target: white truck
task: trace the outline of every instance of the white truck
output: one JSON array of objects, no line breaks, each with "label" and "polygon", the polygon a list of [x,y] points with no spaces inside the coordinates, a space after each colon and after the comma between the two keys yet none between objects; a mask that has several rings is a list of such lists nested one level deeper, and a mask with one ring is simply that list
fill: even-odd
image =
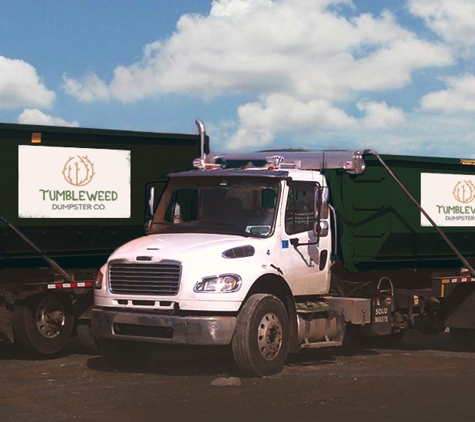
[{"label": "white truck", "polygon": [[[346,332],[357,342],[398,341],[406,329],[417,328],[426,333],[439,333],[449,326],[458,347],[474,348],[475,321],[470,312],[474,271],[469,261],[475,254],[473,220],[450,220],[462,216],[451,203],[453,186],[462,180],[466,202],[472,186],[475,199],[475,168],[471,160],[435,159],[419,157],[386,156],[384,161],[375,151],[330,151],[316,152],[292,150],[218,156],[196,160],[197,170],[171,174],[148,229],[148,235],[134,240],[117,249],[102,268],[96,281],[92,325],[104,357],[118,366],[131,359],[141,359],[161,344],[231,345],[236,364],[245,376],[264,376],[280,372],[289,353],[304,348],[341,346]],[[438,223],[421,207],[420,200],[432,210],[436,209]],[[471,207],[464,205],[462,211],[475,214]],[[153,191],[149,191],[150,203],[154,204]],[[393,162],[393,171],[386,165]]]}]

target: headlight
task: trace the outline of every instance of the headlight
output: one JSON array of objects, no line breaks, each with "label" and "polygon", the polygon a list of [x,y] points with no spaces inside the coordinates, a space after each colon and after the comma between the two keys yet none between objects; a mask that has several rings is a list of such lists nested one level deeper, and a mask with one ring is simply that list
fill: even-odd
[{"label": "headlight", "polygon": [[194,288],[194,292],[201,293],[228,293],[235,292],[239,290],[241,286],[241,276],[234,274],[224,274],[221,275],[210,277],[205,278],[195,284]]}]

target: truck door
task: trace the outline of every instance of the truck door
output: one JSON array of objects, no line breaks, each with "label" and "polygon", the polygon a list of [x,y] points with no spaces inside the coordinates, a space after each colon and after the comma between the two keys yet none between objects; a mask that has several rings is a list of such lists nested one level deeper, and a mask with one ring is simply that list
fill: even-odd
[{"label": "truck door", "polygon": [[294,295],[323,294],[328,293],[328,263],[330,248],[330,236],[323,234],[319,236],[315,236],[314,227],[317,222],[316,201],[316,195],[320,185],[314,182],[290,181],[285,210],[285,218],[284,231],[282,239],[282,259],[280,264],[284,277],[290,285]]}]

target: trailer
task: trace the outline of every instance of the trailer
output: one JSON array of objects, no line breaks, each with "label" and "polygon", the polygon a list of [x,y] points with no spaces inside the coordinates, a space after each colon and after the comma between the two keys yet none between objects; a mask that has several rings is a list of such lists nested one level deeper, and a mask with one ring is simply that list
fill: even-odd
[{"label": "trailer", "polygon": [[380,155],[374,150],[344,151],[308,151],[284,150],[214,156],[195,161],[196,170],[172,174],[155,213],[147,236],[137,238],[115,251],[101,269],[96,280],[92,324],[105,358],[118,366],[137,358],[143,360],[151,350],[163,344],[230,345],[237,367],[247,376],[263,376],[280,372],[288,355],[303,349],[341,346],[347,336],[360,345],[395,344],[408,329],[417,329],[427,334],[438,334],[449,328],[457,348],[475,350],[475,269],[475,160],[387,155]]},{"label": "trailer", "polygon": [[[469,159],[385,155],[369,150],[363,152],[364,171],[356,175],[337,169],[321,170],[327,180],[331,206],[334,211],[334,245],[336,254],[333,275],[333,291],[339,295],[355,294],[361,288],[361,293],[381,302],[383,295],[390,304],[391,315],[382,338],[366,327],[356,331],[357,340],[369,344],[383,340],[393,341],[400,338],[405,330],[415,328],[426,334],[437,334],[448,328],[457,350],[475,351],[475,320],[473,312],[475,308],[475,202],[475,160]],[[366,332],[365,338],[360,336],[362,330]],[[366,283],[371,276],[374,283]],[[374,286],[377,279],[380,287]]]},{"label": "trailer", "polygon": [[[41,355],[53,355],[60,351],[71,335],[78,334],[89,348],[95,347],[95,341],[90,332],[91,307],[93,302],[93,284],[98,270],[118,246],[145,233],[146,223],[151,217],[148,210],[153,208],[163,186],[163,178],[168,172],[190,169],[194,159],[207,144],[208,140],[196,135],[57,127],[1,123],[0,128],[0,139],[2,150],[0,157],[2,199],[0,205],[0,342],[6,344],[14,343],[33,353]],[[145,198],[145,192],[156,192],[154,197]]]}]

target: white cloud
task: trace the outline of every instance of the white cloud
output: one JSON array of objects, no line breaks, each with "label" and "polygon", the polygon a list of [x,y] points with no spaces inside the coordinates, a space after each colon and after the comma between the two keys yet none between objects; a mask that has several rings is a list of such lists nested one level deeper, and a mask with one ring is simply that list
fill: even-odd
[{"label": "white cloud", "polygon": [[77,121],[69,122],[61,118],[55,117],[48,115],[37,109],[26,109],[18,116],[18,123],[23,124],[35,124],[53,126],[79,127],[79,123]]},{"label": "white cloud", "polygon": [[314,134],[320,131],[337,131],[355,134],[367,130],[386,130],[391,128],[403,126],[406,122],[406,117],[403,111],[397,108],[390,107],[384,102],[379,103],[367,101],[362,101],[357,104],[358,109],[365,115],[360,119],[354,118],[325,100],[315,100],[307,102],[303,102],[287,95],[275,94],[259,102],[248,103],[240,107],[238,111],[240,128],[225,146],[233,151],[242,148],[262,148],[270,144],[276,133],[307,131]]},{"label": "white cloud", "polygon": [[390,153],[424,155],[450,157],[467,158],[474,156],[475,132],[475,119],[453,114],[439,114],[435,119],[433,113],[427,113],[419,112],[410,116],[403,130],[393,132],[389,141],[384,144],[381,142],[378,148]]},{"label": "white cloud", "polygon": [[[279,134],[306,131],[348,134],[378,132],[406,125],[407,117],[403,111],[383,101],[371,101],[370,96],[400,89],[409,86],[415,71],[451,65],[454,61],[450,48],[442,43],[432,42],[401,26],[391,12],[385,11],[379,15],[361,14],[350,0],[214,0],[208,15],[183,15],[171,37],[145,45],[141,62],[119,66],[114,70],[112,80],[105,82],[92,73],[81,80],[65,77],[65,90],[82,102],[113,100],[129,103],[168,93],[199,96],[209,99],[241,93],[248,101],[237,109],[236,131],[228,137],[226,147],[232,149],[263,147],[272,143]],[[360,118],[350,112],[354,107],[364,115]],[[412,0],[413,12],[417,1]]]},{"label": "white cloud", "polygon": [[315,100],[307,102],[300,101],[288,95],[274,94],[258,102],[248,103],[239,107],[238,111],[240,128],[227,144],[227,148],[231,149],[250,148],[262,148],[269,145],[277,132],[291,132],[297,130],[314,130],[318,128],[334,129],[352,127],[356,126],[356,120],[341,110],[332,106],[330,102],[323,100]]},{"label": "white cloud", "polygon": [[240,127],[237,131],[231,138],[231,140],[225,146],[230,150],[234,150],[249,149],[258,150],[263,148],[267,146],[271,143],[275,136],[275,131],[270,128],[263,128],[257,129],[244,127]]},{"label": "white cloud", "polygon": [[368,129],[385,129],[404,126],[406,122],[406,116],[403,110],[394,107],[390,107],[384,102],[376,103],[378,102],[369,102],[361,101],[356,104],[358,109],[366,113],[365,117],[360,122],[361,127]]},{"label": "white cloud", "polygon": [[467,47],[475,47],[475,2],[471,0],[409,0],[408,4],[410,12],[415,15],[422,18],[430,29],[449,42]]},{"label": "white cloud", "polygon": [[448,77],[446,81],[448,89],[430,93],[425,96],[421,99],[421,109],[427,111],[438,111],[446,113],[471,113],[475,112],[475,75],[467,74],[460,78]]},{"label": "white cloud", "polygon": [[250,10],[253,2],[254,5],[259,4],[267,7],[272,6],[272,0],[254,0],[254,2],[244,1],[239,2],[232,0],[213,0],[212,5],[212,11],[211,13],[215,16],[227,17],[234,18],[238,18],[247,14]]},{"label": "white cloud", "polygon": [[324,125],[329,128],[342,127],[347,127],[354,124],[354,119],[350,117],[340,110],[332,106],[328,101],[322,100],[315,100],[307,102],[302,102],[288,95],[279,94],[275,94],[266,98],[263,103],[259,102],[249,103],[243,106],[239,107],[238,114],[242,123],[249,126],[267,128],[272,128],[278,131],[291,131],[297,128],[306,129]]},{"label": "white cloud", "polygon": [[145,45],[142,61],[128,66],[118,66],[110,83],[106,84],[93,74],[80,81],[67,78],[66,90],[81,101],[102,100],[111,97],[124,102],[135,101],[165,92],[181,93],[210,96],[233,92],[259,94],[287,93],[302,99],[321,98],[333,101],[347,98],[361,91],[374,90],[379,91],[399,88],[411,82],[411,72],[425,67],[448,65],[452,59],[447,47],[418,39],[415,34],[399,26],[391,13],[386,12],[377,17],[368,14],[356,15],[350,19],[338,14],[337,9],[327,9],[329,5],[352,4],[341,0],[282,0],[278,2],[267,0],[214,0],[208,16],[184,14],[178,22],[176,31],[169,39]]},{"label": "white cloud", "polygon": [[88,103],[97,100],[107,101],[110,97],[109,89],[105,83],[95,74],[90,74],[84,78],[83,82],[79,82],[76,80],[65,75],[63,76],[64,84],[64,88],[67,93],[77,98],[79,101]]},{"label": "white cloud", "polygon": [[28,106],[39,107],[50,107],[54,101],[56,96],[54,92],[47,89],[38,76],[34,67],[22,60],[10,59],[0,55],[0,109],[9,109]]}]

